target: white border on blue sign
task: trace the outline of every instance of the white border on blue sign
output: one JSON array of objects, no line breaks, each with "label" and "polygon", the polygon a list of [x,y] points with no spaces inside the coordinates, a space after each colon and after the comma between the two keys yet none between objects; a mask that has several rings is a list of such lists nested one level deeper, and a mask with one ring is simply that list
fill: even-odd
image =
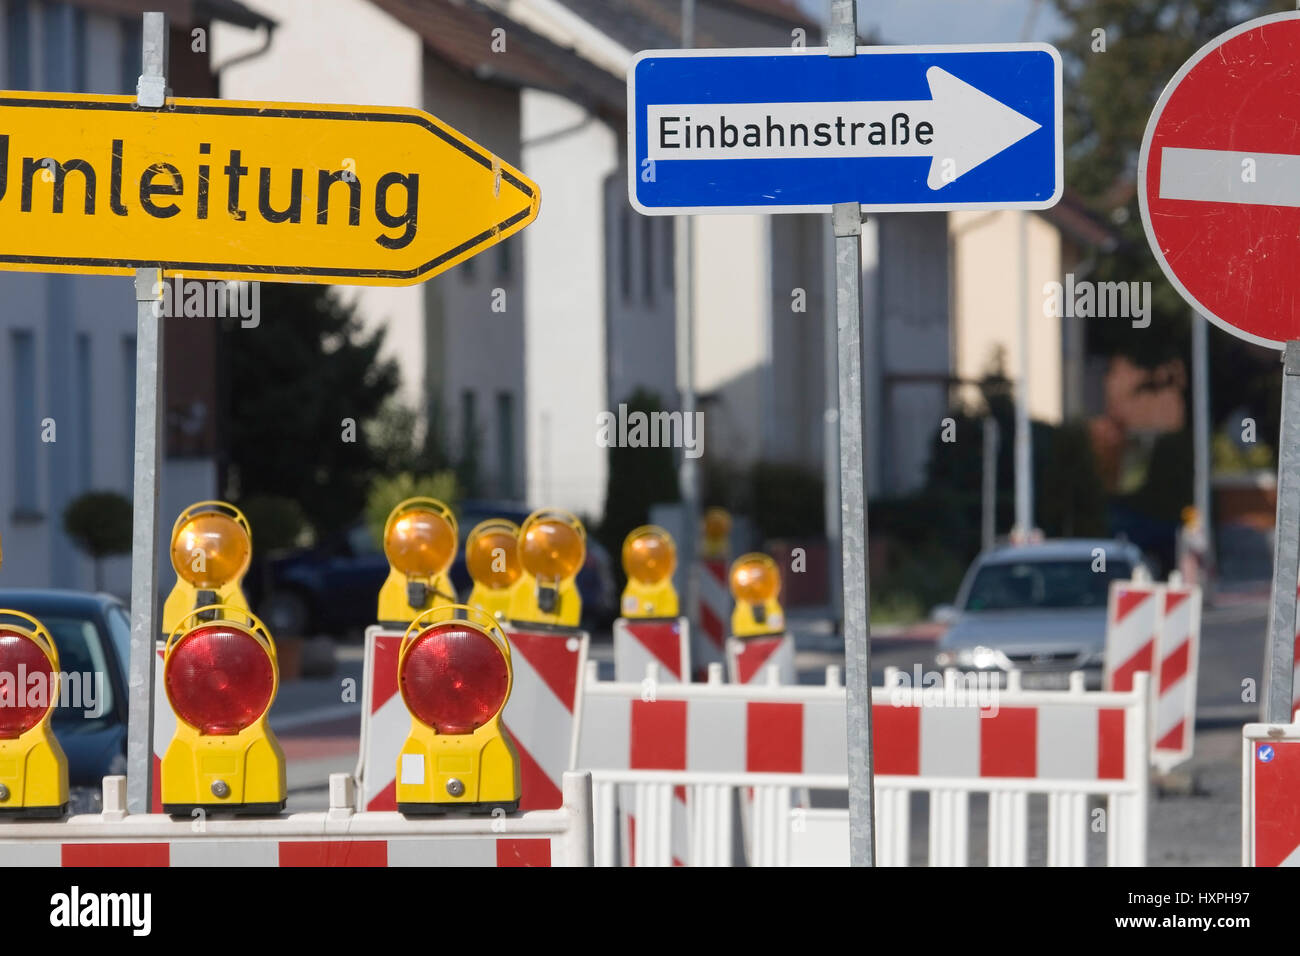
[{"label": "white border on blue sign", "polygon": [[[1063,66],[1059,51],[1051,43],[1024,43],[873,46],[857,47],[857,55],[906,54],[934,54],[1038,51],[1048,53],[1054,61],[1055,167],[1055,189],[1050,199],[1034,202],[861,204],[863,213],[1020,210],[1043,210],[1058,205],[1064,190],[1063,108]],[[789,214],[830,213],[832,205],[798,205],[647,207],[640,203],[636,195],[637,181],[635,79],[637,66],[643,59],[672,57],[811,56],[829,56],[828,47],[805,48],[765,48],[718,49],[702,48],[641,51],[632,58],[627,74],[628,198],[633,208],[646,216]]]}]

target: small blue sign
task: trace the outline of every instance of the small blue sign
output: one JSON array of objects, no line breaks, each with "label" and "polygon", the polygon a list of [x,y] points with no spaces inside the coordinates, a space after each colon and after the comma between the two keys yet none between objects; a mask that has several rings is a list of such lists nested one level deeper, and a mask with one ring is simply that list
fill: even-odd
[{"label": "small blue sign", "polygon": [[1274,746],[1267,744],[1260,744],[1257,750],[1257,755],[1260,762],[1267,763],[1272,761],[1275,755]]},{"label": "small blue sign", "polygon": [[933,211],[963,209],[1047,208],[1059,201],[1063,189],[1062,70],[1059,52],[1047,44],[1000,44],[994,45],[861,48],[855,57],[829,57],[826,51],[781,49],[645,51],[637,56],[629,70],[629,195],[633,206],[645,214],[824,212],[836,203],[857,202],[867,211]]}]

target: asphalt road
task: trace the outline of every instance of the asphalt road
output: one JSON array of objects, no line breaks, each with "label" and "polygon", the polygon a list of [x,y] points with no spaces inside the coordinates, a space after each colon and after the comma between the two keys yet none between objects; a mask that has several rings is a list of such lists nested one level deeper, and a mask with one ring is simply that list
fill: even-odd
[{"label": "asphalt road", "polygon": [[[1240,861],[1241,724],[1259,719],[1259,705],[1242,698],[1251,681],[1260,688],[1266,633],[1266,602],[1259,599],[1204,611],[1195,750],[1193,759],[1167,777],[1154,780],[1149,819],[1149,860],[1152,865],[1237,865]],[[299,680],[283,684],[270,721],[288,756],[289,810],[319,809],[327,806],[327,781],[330,773],[355,771],[360,727],[361,647],[357,644],[342,644],[337,649],[338,671],[330,678]],[[843,665],[842,644],[823,615],[790,614],[798,649],[797,662],[802,683],[822,683],[827,665]],[[882,683],[884,667],[934,669],[934,640],[888,637],[873,640],[872,661],[875,683]],[[602,679],[612,678],[612,651],[607,634],[594,636],[590,656],[600,662]],[[923,840],[924,807],[918,807],[912,816]],[[978,802],[973,808],[972,835],[978,833]],[[972,863],[978,863],[978,849],[973,849]]]}]

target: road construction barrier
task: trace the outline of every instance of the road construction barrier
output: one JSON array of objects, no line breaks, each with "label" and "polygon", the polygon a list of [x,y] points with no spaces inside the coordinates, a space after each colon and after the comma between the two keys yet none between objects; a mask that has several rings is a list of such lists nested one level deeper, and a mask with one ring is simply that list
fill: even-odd
[{"label": "road construction barrier", "polygon": [[709,557],[698,561],[696,572],[699,594],[699,616],[700,630],[693,646],[693,655],[696,667],[703,667],[710,663],[723,661],[724,657],[724,643],[729,629],[733,603],[728,582],[728,563],[725,557]]},{"label": "road construction barrier", "polygon": [[778,683],[789,684],[797,683],[794,640],[790,634],[743,638],[729,637],[726,644],[726,655],[728,676],[731,683],[746,684],[770,681],[774,671]]},{"label": "road construction barrier", "polygon": [[[504,627],[512,650],[513,685],[502,720],[518,751],[521,782],[520,810],[552,809],[561,805],[563,774],[574,767],[577,721],[581,707],[581,678],[586,660],[589,640],[586,632],[538,627]],[[363,807],[369,811],[396,810],[396,772],[398,756],[411,728],[411,717],[398,689],[398,657],[403,634],[373,625],[366,633],[363,672],[361,739],[357,775],[361,787]]]},{"label": "road construction barrier", "polygon": [[1275,724],[1253,723],[1243,727],[1242,844],[1242,864],[1253,867],[1300,866],[1300,815],[1297,811],[1297,795],[1300,791],[1300,724]]},{"label": "road construction barrier", "polygon": [[[1110,865],[1145,865],[1149,722],[1147,674],[1136,675],[1132,692],[1085,692],[1082,674],[1072,675],[1069,691],[1021,691],[1018,671],[1011,673],[1008,688],[974,689],[951,672],[940,687],[911,688],[898,685],[873,688],[878,862],[906,866],[910,861],[912,792],[929,792],[929,864],[967,865],[971,793],[988,794],[988,858],[991,865],[1027,865],[1030,796],[1045,793],[1048,807],[1046,860],[1049,865],[1085,865],[1088,832],[1103,819]],[[635,796],[630,810],[641,822],[635,837],[637,865],[665,865],[672,860],[672,791],[686,788],[689,811],[687,864],[728,865],[736,842],[734,790],[753,788],[749,857],[755,865],[843,863],[848,837],[847,811],[791,806],[794,789],[847,791],[845,690],[838,686],[684,684],[659,686],[653,699],[645,699],[641,683],[599,682],[588,678],[579,738],[578,767],[592,771],[596,865],[613,865],[617,859],[615,787],[629,784]],[[1105,797],[1106,810],[1089,812],[1090,797]]]},{"label": "road construction barrier", "polygon": [[668,619],[656,618],[627,619],[618,617],[613,626],[614,678],[619,681],[637,681],[645,675],[647,666],[652,663],[658,667],[658,679],[665,682],[689,681],[691,677],[690,635],[688,621],[685,617]]},{"label": "road construction barrier", "polygon": [[1179,575],[1173,574],[1167,584],[1141,580],[1112,582],[1109,595],[1104,663],[1104,689],[1123,692],[1132,689],[1134,674],[1144,671],[1151,675],[1152,701],[1151,764],[1164,774],[1193,756],[1202,594],[1200,587],[1184,585]]},{"label": "road construction barrier", "polygon": [[1152,764],[1165,774],[1192,756],[1194,743],[1202,593],[1200,588],[1173,581],[1163,588],[1156,672],[1151,676],[1157,699],[1153,707]]},{"label": "road construction barrier", "polygon": [[24,866],[122,867],[127,866],[422,866],[592,866],[590,776],[566,772],[563,782],[563,799],[560,808],[512,815],[406,818],[395,812],[357,812],[352,776],[331,774],[329,810],[260,818],[218,817],[175,818],[159,814],[126,814],[126,777],[104,778],[102,813],[73,816],[63,821],[0,823],[0,867]]}]

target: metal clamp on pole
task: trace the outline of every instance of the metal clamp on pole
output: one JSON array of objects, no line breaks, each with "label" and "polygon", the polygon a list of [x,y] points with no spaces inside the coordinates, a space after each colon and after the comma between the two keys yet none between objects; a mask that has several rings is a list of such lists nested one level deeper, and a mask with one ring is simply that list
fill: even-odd
[{"label": "metal clamp on pole", "polygon": [[[864,392],[861,309],[861,204],[851,202],[834,204],[832,211],[836,261],[836,297],[839,397],[839,443],[842,529],[841,538],[846,672],[850,861],[855,866],[875,865],[871,699],[867,501],[865,475]],[[857,45],[856,0],[832,0],[829,51],[831,57],[855,57]]]},{"label": "metal clamp on pole", "polygon": [[[135,276],[135,297],[137,305],[136,368],[130,654],[128,686],[127,809],[130,814],[147,813],[151,810],[153,761],[154,691],[157,643],[160,633],[156,592],[158,560],[157,535],[162,452],[163,350],[164,322],[155,309],[163,276],[160,269],[137,269]],[[142,48],[142,72],[137,83],[137,105],[143,109],[162,109],[167,93],[168,28],[165,13],[150,12],[143,15]]]},{"label": "metal clamp on pole", "polygon": [[1284,368],[1279,442],[1274,574],[1269,615],[1269,637],[1265,699],[1266,718],[1269,723],[1292,723],[1294,650],[1297,614],[1297,584],[1300,579],[1300,341],[1292,340],[1286,343],[1283,359]]}]

